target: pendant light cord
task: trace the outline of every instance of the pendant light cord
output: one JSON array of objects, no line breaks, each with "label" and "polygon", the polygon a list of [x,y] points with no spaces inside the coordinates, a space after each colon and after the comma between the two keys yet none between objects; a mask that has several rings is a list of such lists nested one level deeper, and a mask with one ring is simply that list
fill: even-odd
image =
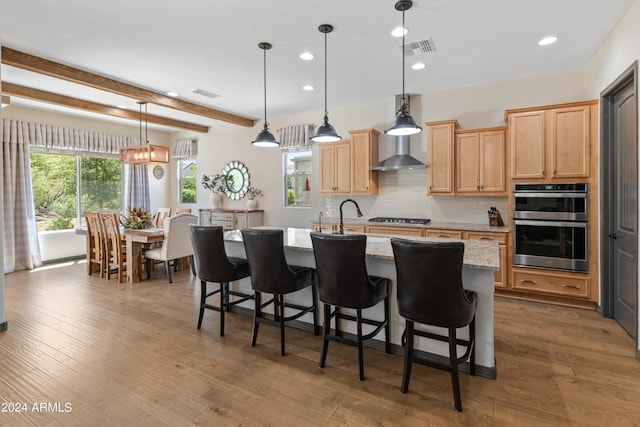
[{"label": "pendant light cord", "polygon": [[327,34],[325,31],[324,36],[324,48],[325,52],[324,75],[325,73],[324,78],[325,91],[324,95],[325,117],[328,115],[327,106]]},{"label": "pendant light cord", "polygon": [[401,48],[402,56],[402,103],[401,107],[406,104],[407,100],[406,101],[405,84],[405,30],[406,32],[405,23],[405,11],[403,8],[402,13],[402,50]]},{"label": "pendant light cord", "polygon": [[267,98],[266,77],[266,49],[263,49],[263,66],[264,88],[264,105],[265,129],[268,127],[267,120]]}]

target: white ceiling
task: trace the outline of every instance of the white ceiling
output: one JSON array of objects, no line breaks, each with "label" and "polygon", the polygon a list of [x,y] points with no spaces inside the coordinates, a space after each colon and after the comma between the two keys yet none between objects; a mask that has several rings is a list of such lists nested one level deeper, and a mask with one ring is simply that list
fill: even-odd
[{"label": "white ceiling", "polygon": [[[267,95],[269,116],[323,109],[324,36],[317,29],[320,24],[331,23],[336,30],[328,35],[328,110],[335,106],[394,96],[402,91],[400,39],[391,37],[390,31],[401,24],[402,14],[394,9],[395,0],[180,0],[120,0],[98,1],[76,0],[1,0],[0,5],[0,43],[11,48],[159,92],[177,91],[182,99],[253,119],[263,118],[263,55],[257,44],[263,40],[274,44],[267,54]],[[432,38],[437,51],[406,59],[406,92],[422,93],[582,69],[635,0],[417,0],[406,13],[407,43]],[[124,104],[137,111],[137,101],[3,65],[3,81],[111,105]],[[149,104],[149,113],[206,125],[215,125],[217,121]],[[548,34],[558,36],[558,42],[543,48],[536,42]],[[190,92],[197,87],[222,96],[214,100]],[[317,55],[313,61],[302,61],[297,56],[306,49]],[[48,106],[12,98],[12,103],[56,109]],[[419,72],[409,68],[417,60],[428,66]],[[308,93],[301,89],[305,83],[317,89]]]}]

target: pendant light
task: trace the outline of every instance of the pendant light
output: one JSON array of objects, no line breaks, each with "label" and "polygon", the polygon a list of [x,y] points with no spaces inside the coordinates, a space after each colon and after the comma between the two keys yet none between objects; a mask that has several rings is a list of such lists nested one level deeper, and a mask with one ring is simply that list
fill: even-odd
[{"label": "pendant light", "polygon": [[327,107],[327,34],[333,31],[333,26],[328,24],[323,24],[318,27],[319,31],[324,34],[325,63],[325,67],[324,71],[325,81],[324,105],[325,109],[323,123],[318,128],[315,135],[311,139],[313,142],[333,142],[340,141],[342,138],[337,133],[334,127],[329,123]]},{"label": "pendant light", "polygon": [[409,114],[407,98],[405,91],[405,34],[405,23],[404,12],[412,7],[412,0],[400,0],[395,5],[395,9],[402,12],[402,26],[403,30],[402,41],[402,97],[400,109],[397,112],[391,127],[385,131],[385,134],[396,136],[419,134],[422,130],[422,128],[417,126],[412,116]]},{"label": "pendant light", "polygon": [[[148,140],[148,123],[147,102],[141,101],[136,101],[139,106],[140,115],[139,124],[139,142],[145,141],[143,145],[124,147],[120,148],[119,152],[120,156],[120,162],[131,164],[151,164],[160,162],[165,163],[169,163],[169,152],[167,146],[156,145],[150,144]],[[145,139],[142,138],[142,122],[143,114],[142,109],[144,105],[145,111]]]},{"label": "pendant light", "polygon": [[279,146],[279,143],[274,136],[268,129],[269,125],[267,121],[267,112],[266,89],[266,51],[272,48],[271,44],[266,42],[262,42],[258,44],[259,48],[263,50],[264,58],[264,118],[264,128],[258,135],[254,141],[252,141],[252,144],[259,147],[275,147]]}]

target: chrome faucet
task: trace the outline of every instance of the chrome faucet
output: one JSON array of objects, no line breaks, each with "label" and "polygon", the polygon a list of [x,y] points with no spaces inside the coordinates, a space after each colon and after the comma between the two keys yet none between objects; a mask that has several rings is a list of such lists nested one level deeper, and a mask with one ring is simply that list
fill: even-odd
[{"label": "chrome faucet", "polygon": [[357,215],[358,217],[362,217],[363,215],[356,201],[352,199],[345,199],[345,200],[341,202],[339,209],[340,213],[339,230],[339,234],[344,234],[343,215],[343,205],[347,202],[352,202],[355,206],[357,210]]},{"label": "chrome faucet", "polygon": [[317,231],[321,233],[322,231],[322,217],[323,215],[321,210],[319,213],[318,221],[319,223],[318,229]]}]

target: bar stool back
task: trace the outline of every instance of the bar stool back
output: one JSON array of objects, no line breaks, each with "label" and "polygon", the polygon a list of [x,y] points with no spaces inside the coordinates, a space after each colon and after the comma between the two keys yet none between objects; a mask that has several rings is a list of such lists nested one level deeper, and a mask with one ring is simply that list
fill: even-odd
[{"label": "bar stool back", "polygon": [[[201,283],[200,309],[197,327],[200,330],[205,309],[209,309],[220,312],[220,336],[224,336],[225,318],[225,311],[229,311],[231,306],[253,299],[253,295],[229,289],[229,282],[251,276],[247,259],[235,257],[228,257],[225,250],[224,241],[224,232],[222,226],[202,226],[191,224],[189,226],[197,275]],[[216,294],[220,294],[220,304],[217,306],[207,302],[207,298]],[[207,293],[207,282],[219,283],[219,289]],[[235,296],[240,298],[231,301],[229,296]]]},{"label": "bar stool back", "polygon": [[[469,371],[471,376],[475,374],[475,311],[477,303],[476,292],[463,290],[462,273],[464,246],[463,242],[421,242],[391,238],[397,273],[397,296],[399,313],[406,319],[406,326],[403,335],[403,342],[406,338],[403,376],[401,390],[404,394],[408,391],[412,362],[428,365],[451,372],[451,376],[456,410],[462,411],[458,373],[458,365],[470,359]],[[439,365],[430,360],[414,355],[414,335],[449,342],[449,365]],[[445,336],[416,329],[414,323],[418,323],[446,328],[449,333]],[[456,329],[469,326],[469,340],[457,339]],[[457,345],[465,346],[465,353],[459,358],[457,354]]]},{"label": "bar stool back", "polygon": [[[284,252],[283,231],[278,229],[242,229],[242,234],[245,250],[251,271],[251,281],[255,296],[254,324],[251,345],[255,346],[260,322],[280,327],[281,343],[281,355],[285,356],[285,323],[299,318],[305,314],[312,313],[313,317],[313,334],[318,335],[315,270],[311,268],[287,264]],[[285,302],[285,295],[303,289],[310,285],[312,289],[312,303],[306,306]],[[263,309],[273,303],[274,307],[274,314],[273,319],[266,316]],[[263,303],[261,299],[262,293],[268,293],[273,294],[273,298]],[[285,308],[294,309],[294,314],[285,317]]]},{"label": "bar stool back", "polygon": [[[385,332],[385,352],[390,354],[389,296],[392,282],[386,278],[368,275],[365,262],[366,235],[335,235],[312,232],[311,236],[314,252],[318,277],[319,298],[324,304],[323,344],[320,361],[320,368],[325,366],[329,340],[358,347],[359,367],[359,378],[364,381],[363,348],[363,341],[375,337],[383,328]],[[376,305],[384,301],[384,317],[382,321],[362,317],[362,310]],[[356,339],[346,338],[343,334],[340,325],[341,320],[355,321],[357,330]],[[363,335],[363,324],[374,326],[373,331]],[[341,307],[356,310],[356,316],[341,312]],[[331,319],[335,320],[335,333],[331,333]]]}]

